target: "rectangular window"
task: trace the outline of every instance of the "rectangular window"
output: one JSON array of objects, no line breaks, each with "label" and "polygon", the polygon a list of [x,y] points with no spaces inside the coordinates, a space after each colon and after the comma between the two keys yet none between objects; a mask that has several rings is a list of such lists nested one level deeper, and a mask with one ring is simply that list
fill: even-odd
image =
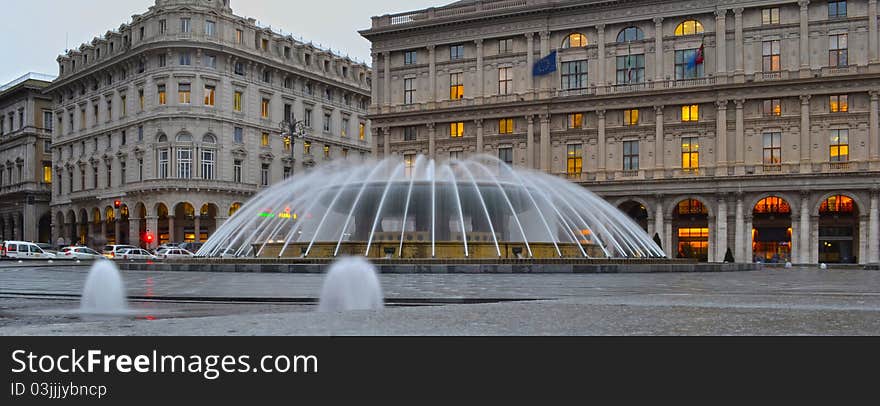
[{"label": "rectangular window", "polygon": [[417,63],[417,52],[415,51],[405,51],[404,56],[404,64],[407,65],[412,65]]},{"label": "rectangular window", "polygon": [[323,150],[323,155],[324,159],[330,159],[331,157],[331,150],[330,146],[325,144]]},{"label": "rectangular window", "polygon": [[158,152],[158,163],[157,170],[158,168],[157,178],[164,179],[168,178],[169,172],[169,159],[170,155],[169,153],[169,149],[160,149]]},{"label": "rectangular window", "polygon": [[243,31],[240,29],[236,29],[235,36],[235,38],[236,44],[243,44]]},{"label": "rectangular window", "polygon": [[112,101],[113,100],[109,99],[106,102],[106,112],[107,110],[106,118],[106,122],[108,122],[112,121],[113,115],[113,106]]},{"label": "rectangular window", "polygon": [[508,54],[513,52],[513,39],[501,39],[503,40],[499,40],[499,44],[498,53],[503,55],[504,54]]},{"label": "rectangular window", "polygon": [[188,148],[178,148],[177,151],[177,162],[178,170],[177,177],[181,179],[187,179],[191,178],[192,172],[192,162],[193,158],[192,153],[192,149]]},{"label": "rectangular window", "polygon": [[835,113],[844,112],[848,112],[848,95],[834,95],[830,97],[830,112]]},{"label": "rectangular window", "polygon": [[583,126],[583,121],[584,115],[581,113],[573,113],[567,115],[567,129],[581,129]]},{"label": "rectangular window", "polygon": [[261,117],[265,119],[269,119],[270,101],[271,100],[263,98],[261,104]]},{"label": "rectangular window", "polygon": [[180,20],[181,26],[180,24],[180,29],[181,33],[190,33],[191,31],[191,19],[189,18],[181,18]]},{"label": "rectangular window", "polygon": [[191,104],[191,85],[187,83],[182,83],[178,85],[179,101],[180,104]]},{"label": "rectangular window", "polygon": [[120,98],[120,107],[121,113],[120,117],[125,117],[127,114],[127,98],[125,95],[121,95]]},{"label": "rectangular window", "polygon": [[164,105],[167,103],[166,94],[166,86],[164,85],[158,85],[157,89],[158,99],[158,104],[160,105]]},{"label": "rectangular window", "polygon": [[270,168],[268,164],[263,164],[261,167],[261,186],[266,187],[269,185],[270,175]]},{"label": "rectangular window", "polygon": [[272,72],[268,70],[265,70],[263,73],[263,82],[267,83],[271,83],[272,79]]},{"label": "rectangular window", "polygon": [[162,34],[166,33],[167,29],[167,21],[163,19],[161,21],[160,19],[158,23],[159,29],[159,33]]},{"label": "rectangular window", "polygon": [[53,112],[49,111],[44,111],[43,114],[43,126],[48,133],[52,133],[54,129],[54,116]]},{"label": "rectangular window", "polygon": [[617,84],[630,84],[645,83],[645,58],[644,54],[638,54],[636,55],[618,56],[616,61]]},{"label": "rectangular window", "polygon": [[214,55],[207,55],[205,56],[204,65],[207,67],[214,69],[216,69],[217,65],[216,64],[216,56]]},{"label": "rectangular window", "polygon": [[236,62],[234,66],[234,72],[236,75],[243,76],[244,74],[244,64],[241,62]]},{"label": "rectangular window", "polygon": [[464,58],[464,45],[458,44],[460,45],[454,45],[450,46],[450,60],[453,61],[460,60]]},{"label": "rectangular window", "polygon": [[776,117],[781,116],[782,111],[781,110],[781,99],[767,99],[769,100],[764,100],[763,105],[763,113],[765,117]]},{"label": "rectangular window", "polygon": [[416,159],[416,155],[414,154],[405,154],[404,156],[405,172],[405,176],[407,177],[411,177],[413,173],[413,171]]},{"label": "rectangular window", "polygon": [[781,138],[782,134],[779,132],[767,132],[763,134],[763,165],[768,166],[781,165],[782,162],[781,157]]},{"label": "rectangular window", "polygon": [[206,36],[211,37],[213,37],[215,34],[216,23],[213,21],[206,21],[205,26],[205,32]]},{"label": "rectangular window", "polygon": [[234,94],[234,98],[233,109],[236,112],[242,112],[242,102],[243,96],[242,92],[238,91],[237,90]]},{"label": "rectangular window", "polygon": [[137,160],[138,166],[138,181],[143,181],[143,159],[139,159]]},{"label": "rectangular window", "polygon": [[830,146],[830,162],[849,162],[849,152],[848,129],[831,129]]},{"label": "rectangular window", "polygon": [[145,108],[145,94],[143,89],[138,89],[138,95],[139,111],[143,111]]},{"label": "rectangular window", "polygon": [[566,172],[569,177],[579,177],[583,170],[583,149],[582,144],[572,144],[567,146],[567,168]]},{"label": "rectangular window", "polygon": [[327,113],[325,113],[323,117],[323,131],[328,133],[331,132],[331,115]]},{"label": "rectangular window", "polygon": [[454,150],[456,151],[450,151],[449,156],[449,160],[461,160],[463,156],[463,151],[459,150]]},{"label": "rectangular window", "polygon": [[682,122],[695,122],[699,121],[699,105],[687,105],[682,107]]},{"label": "rectangular window", "polygon": [[404,127],[404,133],[403,135],[404,141],[417,141],[418,127],[414,126],[407,126],[409,127]]},{"label": "rectangular window", "polygon": [[624,110],[623,122],[625,126],[635,126],[639,124],[639,109],[630,109],[628,110]]},{"label": "rectangular window", "polygon": [[462,122],[458,122],[454,123],[450,123],[450,137],[453,138],[459,138],[463,137],[464,133],[464,123]]},{"label": "rectangular window", "polygon": [[243,128],[239,127],[235,127],[234,130],[234,143],[238,144],[242,144],[243,142]]},{"label": "rectangular window", "polygon": [[191,65],[191,54],[188,52],[181,52],[179,56],[179,65],[183,66],[187,66]]},{"label": "rectangular window", "polygon": [[699,167],[699,143],[697,137],[682,137],[681,142],[682,170],[683,169],[687,171],[697,170]]},{"label": "rectangular window", "polygon": [[503,67],[498,69],[499,95],[507,95],[513,93],[513,73],[511,67]]},{"label": "rectangular window", "polygon": [[305,141],[303,145],[303,154],[306,155],[311,155],[311,142],[307,141]]},{"label": "rectangular window", "polygon": [[362,141],[366,139],[367,139],[367,125],[363,123],[358,123],[358,139]]},{"label": "rectangular window", "polygon": [[52,182],[52,167],[51,162],[44,162],[43,165],[43,182],[47,184],[51,184]]},{"label": "rectangular window", "polygon": [[404,79],[404,104],[413,104],[415,99],[415,79]]},{"label": "rectangular window", "polygon": [[834,67],[843,67],[848,66],[848,33],[841,34],[829,35],[829,66]]},{"label": "rectangular window", "polygon": [[237,183],[241,183],[242,181],[242,160],[234,160],[233,167],[233,182]]},{"label": "rectangular window", "polygon": [[160,54],[158,57],[158,65],[161,69],[161,67],[165,67],[167,64],[167,56],[164,54]]},{"label": "rectangular window", "polygon": [[779,24],[780,22],[779,12],[779,8],[763,8],[762,11],[762,25],[768,25]]},{"label": "rectangular window", "polygon": [[700,49],[690,49],[686,50],[675,51],[675,79],[680,80],[700,78],[704,77],[704,66],[702,53]]},{"label": "rectangular window", "polygon": [[780,40],[770,40],[768,41],[763,41],[763,72],[777,72],[781,70],[781,57]]},{"label": "rectangular window", "polygon": [[504,148],[498,148],[498,156],[499,160],[505,163],[506,165],[511,166],[513,165],[513,147],[506,147]]},{"label": "rectangular window", "polygon": [[841,18],[847,16],[847,1],[828,1],[828,14],[829,18]]},{"label": "rectangular window", "polygon": [[108,188],[112,187],[112,164],[108,163],[106,166],[106,175],[107,173],[106,180],[106,188]]},{"label": "rectangular window", "polygon": [[347,137],[347,130],[350,124],[350,119],[346,118],[342,118],[342,124],[340,133],[341,137]]},{"label": "rectangular window", "polygon": [[588,86],[587,63],[586,59],[581,61],[565,62],[562,65],[561,81],[563,90],[569,90],[584,89]]},{"label": "rectangular window", "polygon": [[264,147],[269,147],[270,145],[270,140],[269,133],[263,132],[261,135],[261,146]]},{"label": "rectangular window", "polygon": [[143,142],[144,138],[144,127],[142,126],[138,126],[138,132],[137,141],[139,142]]},{"label": "rectangular window", "polygon": [[463,73],[450,73],[450,100],[458,100],[463,98],[464,94]]},{"label": "rectangular window", "polygon": [[204,105],[206,106],[215,107],[215,86],[208,86],[206,85],[204,89]]},{"label": "rectangular window", "polygon": [[308,128],[312,128],[312,117],[313,113],[312,109],[308,108],[304,109],[304,117],[303,121],[305,126]]},{"label": "rectangular window", "polygon": [[514,121],[512,118],[510,118],[499,120],[499,134],[512,134],[514,131]]},{"label": "rectangular window", "polygon": [[263,51],[267,51],[269,46],[269,40],[267,39],[262,39],[261,42],[261,48]]},{"label": "rectangular window", "polygon": [[638,171],[640,168],[639,160],[640,156],[640,145],[639,141],[624,141],[623,146],[623,171]]}]

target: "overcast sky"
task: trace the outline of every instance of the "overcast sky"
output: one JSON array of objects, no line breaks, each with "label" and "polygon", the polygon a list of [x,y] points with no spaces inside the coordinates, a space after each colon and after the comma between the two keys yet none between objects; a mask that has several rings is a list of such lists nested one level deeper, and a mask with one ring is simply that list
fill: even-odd
[{"label": "overcast sky", "polygon": [[[67,47],[73,48],[129,21],[132,15],[146,12],[155,0],[3,0],[4,5],[0,27],[0,37],[5,39],[0,47],[5,58],[0,65],[0,85],[31,71],[55,75],[58,69],[55,60]],[[323,1],[285,0],[231,0],[232,11],[239,16],[256,18],[260,23],[283,31],[362,61],[370,62],[370,44],[356,32],[371,25],[370,16],[420,9],[450,3],[454,0],[327,0]]]}]

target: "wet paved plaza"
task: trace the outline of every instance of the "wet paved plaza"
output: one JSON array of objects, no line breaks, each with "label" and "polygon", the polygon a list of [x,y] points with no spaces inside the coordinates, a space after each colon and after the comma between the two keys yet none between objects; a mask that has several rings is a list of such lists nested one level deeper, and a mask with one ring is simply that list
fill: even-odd
[{"label": "wet paved plaza", "polygon": [[381,282],[389,307],[382,312],[316,313],[313,308],[323,279],[322,275],[124,271],[123,276],[129,296],[140,317],[93,319],[72,315],[89,268],[68,266],[36,267],[0,263],[0,335],[34,334],[39,335],[199,335],[203,334],[282,335],[559,335],[778,335],[880,335],[880,271],[797,269],[734,273],[539,275],[406,274],[381,275]]}]

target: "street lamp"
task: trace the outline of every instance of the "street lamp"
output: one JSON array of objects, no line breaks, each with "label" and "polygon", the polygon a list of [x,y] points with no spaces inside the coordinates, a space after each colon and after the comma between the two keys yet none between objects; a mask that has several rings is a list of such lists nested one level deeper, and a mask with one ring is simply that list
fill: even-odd
[{"label": "street lamp", "polygon": [[295,162],[294,147],[296,138],[305,138],[307,129],[305,122],[301,120],[296,120],[295,115],[291,110],[290,116],[284,121],[280,122],[280,127],[284,132],[280,135],[290,147],[291,168],[290,173],[290,177],[292,178],[294,174]]}]

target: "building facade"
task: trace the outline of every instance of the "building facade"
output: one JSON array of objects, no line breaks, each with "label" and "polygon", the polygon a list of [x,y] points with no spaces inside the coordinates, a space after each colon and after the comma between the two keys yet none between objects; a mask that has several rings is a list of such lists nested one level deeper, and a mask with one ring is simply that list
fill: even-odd
[{"label": "building facade", "polygon": [[[56,178],[52,207],[56,238],[96,245],[104,242],[141,244],[141,236],[154,235],[154,243],[204,241],[252,195],[276,182],[330,159],[366,160],[370,152],[370,126],[365,116],[370,102],[370,67],[258,26],[255,21],[234,15],[227,0],[159,0],[146,13],[133,16],[131,22],[59,57],[59,77],[46,91],[54,97],[56,119],[53,149]],[[286,139],[283,123],[292,115],[306,124],[305,138]]]},{"label": "building facade", "polygon": [[0,88],[0,240],[22,240],[38,242],[49,242],[51,237],[50,188],[53,181],[51,146],[51,135],[54,111],[51,99],[43,95],[43,91],[54,77],[33,73],[29,73]]},{"label": "building facade", "polygon": [[446,160],[466,154],[489,154],[514,165],[568,177],[615,203],[658,239],[669,256],[722,262],[729,251],[737,262],[880,263],[880,135],[877,128],[880,99],[880,45],[877,0],[837,1],[814,0],[788,1],[612,1],[486,0],[457,2],[448,6],[373,18],[372,27],[360,33],[373,43],[373,103],[370,116],[375,132],[373,148],[377,155],[394,156],[409,162],[419,153]]}]

